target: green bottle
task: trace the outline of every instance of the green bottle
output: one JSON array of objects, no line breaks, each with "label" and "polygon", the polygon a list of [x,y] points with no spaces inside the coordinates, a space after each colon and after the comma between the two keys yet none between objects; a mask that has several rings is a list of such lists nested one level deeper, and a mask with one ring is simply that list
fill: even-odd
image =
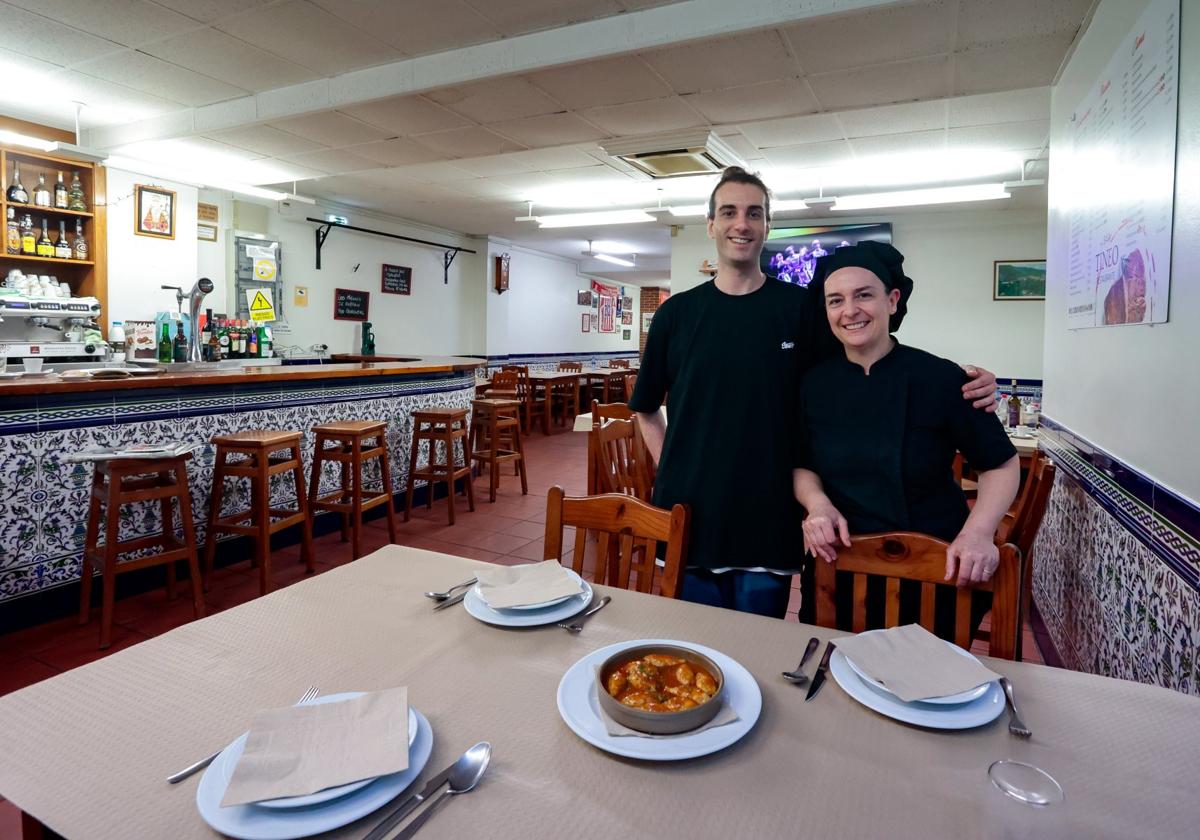
[{"label": "green bottle", "polygon": [[161,363],[171,363],[173,359],[173,345],[170,336],[169,324],[165,321],[162,326],[162,331],[160,340],[158,344],[158,361]]}]

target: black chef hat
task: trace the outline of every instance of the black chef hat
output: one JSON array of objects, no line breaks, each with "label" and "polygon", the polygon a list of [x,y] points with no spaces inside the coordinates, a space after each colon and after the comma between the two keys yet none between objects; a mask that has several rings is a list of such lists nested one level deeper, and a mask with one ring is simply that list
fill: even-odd
[{"label": "black chef hat", "polygon": [[823,303],[825,279],[839,269],[850,267],[864,268],[877,276],[889,292],[898,288],[901,292],[896,311],[889,319],[889,333],[898,330],[907,310],[907,302],[913,290],[913,280],[905,275],[902,266],[905,257],[890,244],[871,240],[866,240],[854,245],[841,247],[817,260],[813,278],[808,287]]}]

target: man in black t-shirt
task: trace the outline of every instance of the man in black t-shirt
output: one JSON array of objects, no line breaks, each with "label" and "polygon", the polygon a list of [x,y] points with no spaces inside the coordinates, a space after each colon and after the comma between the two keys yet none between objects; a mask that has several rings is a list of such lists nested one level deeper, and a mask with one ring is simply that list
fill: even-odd
[{"label": "man in black t-shirt", "polygon": [[[767,279],[759,269],[759,259],[769,227],[769,192],[760,178],[737,167],[728,168],[711,194],[708,209],[708,234],[716,243],[719,270],[713,281],[671,297],[654,314],[630,407],[636,413],[648,448],[658,465],[653,502],[664,509],[681,502],[691,507],[691,529],[682,599],[782,618],[786,614],[792,575],[801,570],[803,559],[801,523],[804,515],[792,493],[792,467],[797,437],[797,402],[800,378],[812,363],[841,347],[828,334],[820,301],[810,301],[806,288]],[[980,369],[964,392],[968,398],[993,400],[995,377]],[[669,391],[669,424],[659,411]]]}]

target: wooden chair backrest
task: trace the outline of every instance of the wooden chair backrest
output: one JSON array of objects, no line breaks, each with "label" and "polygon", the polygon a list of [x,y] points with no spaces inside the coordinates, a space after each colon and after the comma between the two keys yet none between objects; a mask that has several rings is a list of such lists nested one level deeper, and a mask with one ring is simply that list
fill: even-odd
[{"label": "wooden chair backrest", "polygon": [[527,366],[513,365],[504,365],[501,369],[502,372],[511,372],[516,374],[517,380],[517,390],[519,398],[527,401],[530,397],[532,392],[529,374],[529,370]]},{"label": "wooden chair backrest", "polygon": [[[866,628],[866,596],[868,575],[886,577],[885,628],[899,623],[899,600],[900,580],[921,581],[920,625],[934,633],[936,586],[944,582],[947,543],[931,536],[909,532],[891,532],[853,537],[851,548],[839,548],[836,564],[816,558],[816,623],[821,626],[836,628],[836,572],[853,572],[853,632],[860,632]],[[1000,564],[992,580],[976,587],[993,593],[989,654],[998,658],[1013,659],[1015,655],[1021,570],[1020,553],[1015,545],[1007,544],[1000,547]],[[958,588],[956,602],[954,643],[965,649],[970,649],[971,588]]]},{"label": "wooden chair backrest", "polygon": [[490,391],[510,392],[514,394],[518,392],[518,387],[519,377],[517,371],[502,369],[493,375]]},{"label": "wooden chair backrest", "polygon": [[609,362],[609,368],[614,368],[629,369],[629,361],[621,359],[614,359]]},{"label": "wooden chair backrest", "polygon": [[625,403],[601,403],[593,398],[591,405],[593,427],[610,420],[632,420],[634,415]]},{"label": "wooden chair backrest", "polygon": [[581,372],[583,368],[582,362],[560,361],[557,366],[557,370],[561,372]]},{"label": "wooden chair backrest", "polygon": [[1046,455],[1038,453],[1030,467],[1016,507],[1012,526],[1006,539],[1021,548],[1023,556],[1028,556],[1045,511],[1046,506],[1053,483],[1055,468]]},{"label": "wooden chair backrest", "polygon": [[[546,526],[544,544],[544,559],[562,560],[563,527],[568,525],[577,529],[570,566],[577,574],[584,575],[588,531],[595,531],[597,535],[593,580],[597,583],[649,593],[653,591],[656,578],[656,542],[666,542],[665,563],[657,579],[659,594],[669,598],[677,598],[681,592],[686,555],[690,513],[686,505],[677,504],[669,512],[627,495],[615,494],[581,497],[566,497],[562,487],[554,486],[548,492]],[[631,578],[636,573],[635,585],[631,588]]]},{"label": "wooden chair backrest", "polygon": [[612,420],[603,425],[594,423],[593,431],[595,435],[598,459],[597,468],[597,489],[602,493],[622,493],[635,496],[644,501],[650,502],[653,485],[653,478],[646,449],[634,420]]},{"label": "wooden chair backrest", "polygon": [[625,377],[624,388],[624,394],[627,404],[632,398],[633,393],[637,380],[637,374],[633,374]]}]

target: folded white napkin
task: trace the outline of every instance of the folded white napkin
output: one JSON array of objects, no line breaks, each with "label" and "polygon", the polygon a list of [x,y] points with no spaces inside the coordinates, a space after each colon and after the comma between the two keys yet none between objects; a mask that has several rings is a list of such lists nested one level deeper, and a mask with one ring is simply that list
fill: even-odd
[{"label": "folded white napkin", "polygon": [[960,693],[1001,677],[993,672],[973,657],[965,657],[950,649],[949,645],[917,624],[912,624],[833,640],[838,650],[862,671],[881,683],[901,700],[908,702]]},{"label": "folded white napkin", "polygon": [[554,559],[539,563],[510,567],[498,567],[478,574],[479,595],[492,609],[499,609],[534,605],[557,599],[580,594],[583,590],[579,583]]},{"label": "folded white napkin", "polygon": [[369,693],[343,702],[296,706],[261,711],[254,716],[245,747],[222,800],[222,807],[285,797],[306,795],[331,787],[408,769],[408,688],[402,687]]}]

